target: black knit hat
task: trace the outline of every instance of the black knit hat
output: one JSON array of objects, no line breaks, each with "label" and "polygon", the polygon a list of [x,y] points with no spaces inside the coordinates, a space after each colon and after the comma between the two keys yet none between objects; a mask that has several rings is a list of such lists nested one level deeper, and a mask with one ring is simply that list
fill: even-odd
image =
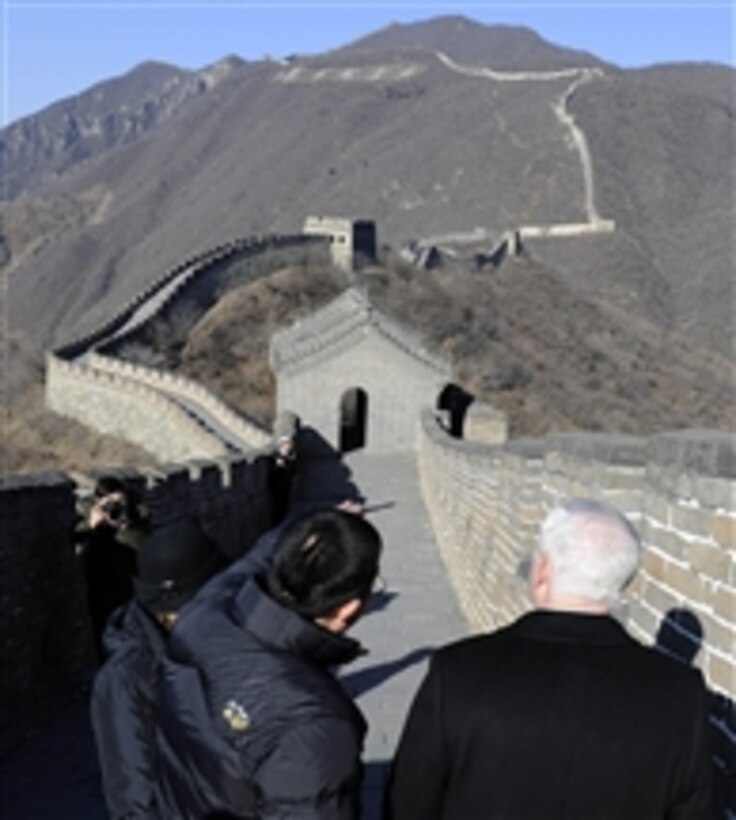
[{"label": "black knit hat", "polygon": [[142,544],[137,555],[137,575],[133,580],[136,598],[147,609],[156,614],[178,610],[189,601],[206,581],[224,567],[225,561],[214,542],[206,536],[195,522],[189,519],[182,519],[157,529]]}]

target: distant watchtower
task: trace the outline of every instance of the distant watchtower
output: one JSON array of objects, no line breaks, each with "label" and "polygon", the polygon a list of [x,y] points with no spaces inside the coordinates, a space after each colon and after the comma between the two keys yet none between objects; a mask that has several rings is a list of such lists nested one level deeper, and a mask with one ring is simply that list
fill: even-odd
[{"label": "distant watchtower", "polygon": [[373,262],[376,257],[376,230],[374,221],[364,220],[354,220],[338,217],[316,216],[308,216],[305,221],[303,229],[304,234],[325,236],[329,238],[333,263],[338,267],[347,271],[352,271],[366,261]]}]

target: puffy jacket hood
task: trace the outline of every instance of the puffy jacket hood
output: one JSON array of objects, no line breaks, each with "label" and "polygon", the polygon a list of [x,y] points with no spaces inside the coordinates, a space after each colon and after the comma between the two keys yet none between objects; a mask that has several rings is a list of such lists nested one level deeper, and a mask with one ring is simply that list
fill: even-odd
[{"label": "puffy jacket hood", "polygon": [[135,601],[131,601],[128,605],[116,609],[109,618],[103,636],[104,648],[108,656],[113,656],[129,648],[137,649],[142,646],[148,646],[154,655],[159,656],[163,654],[166,640],[166,630],[154,620],[153,616],[149,614]]},{"label": "puffy jacket hood", "polygon": [[359,642],[343,634],[336,634],[325,630],[275,601],[265,591],[263,578],[253,578],[246,582],[234,599],[231,614],[235,623],[245,628],[259,641],[272,649],[290,652],[325,666],[330,666],[349,662],[364,652]]}]

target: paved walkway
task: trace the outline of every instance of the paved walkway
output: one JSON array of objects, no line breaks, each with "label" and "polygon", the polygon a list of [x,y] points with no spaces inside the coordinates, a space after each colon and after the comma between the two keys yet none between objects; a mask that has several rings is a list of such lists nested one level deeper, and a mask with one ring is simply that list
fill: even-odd
[{"label": "paved walkway", "polygon": [[433,648],[468,632],[468,626],[459,610],[436,546],[420,493],[414,460],[410,457],[385,456],[381,457],[356,454],[345,459],[346,472],[332,479],[324,474],[330,463],[315,463],[316,475],[306,477],[304,492],[307,497],[318,495],[334,501],[355,489],[366,499],[367,517],[380,531],[385,542],[381,566],[387,589],[351,631],[370,652],[344,669],[342,676],[347,687],[354,695],[369,724],[364,758],[366,762],[366,787],[364,799],[364,820],[377,820],[387,763],[392,757],[410,702],[426,668],[427,656]]},{"label": "paved walkway", "polygon": [[[354,694],[370,725],[365,751],[366,779],[364,820],[377,820],[385,774],[410,702],[425,669],[427,656],[433,647],[467,632],[467,627],[457,607],[438,553],[420,496],[414,462],[410,457],[368,457],[362,454],[348,458],[343,464],[316,462],[300,484],[303,502],[337,501],[357,491],[366,498],[367,516],[382,533],[385,544],[381,570],[388,586],[351,633],[367,647],[370,653],[345,669],[342,676],[347,688]],[[21,751],[17,759],[0,770],[0,819],[5,820],[106,820],[84,697],[79,699]]]}]

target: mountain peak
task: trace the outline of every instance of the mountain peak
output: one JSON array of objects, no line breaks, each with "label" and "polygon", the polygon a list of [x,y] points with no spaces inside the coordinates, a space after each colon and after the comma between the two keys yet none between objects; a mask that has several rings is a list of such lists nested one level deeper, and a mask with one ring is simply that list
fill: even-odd
[{"label": "mountain peak", "polygon": [[336,51],[343,55],[355,51],[418,48],[443,52],[455,60],[475,63],[502,70],[547,70],[583,66],[602,66],[603,62],[589,53],[560,47],[550,43],[528,27],[497,23],[485,24],[462,15],[447,15],[410,23],[393,23]]}]

